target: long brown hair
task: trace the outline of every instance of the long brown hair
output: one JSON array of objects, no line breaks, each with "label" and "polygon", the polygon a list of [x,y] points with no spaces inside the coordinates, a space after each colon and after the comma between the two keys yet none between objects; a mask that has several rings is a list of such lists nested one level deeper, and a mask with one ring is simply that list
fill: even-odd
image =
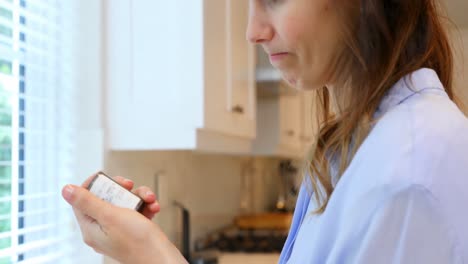
[{"label": "long brown hair", "polygon": [[315,213],[323,213],[334,189],[332,181],[331,160],[338,160],[338,178],[344,173],[358,149],[369,133],[373,122],[373,114],[387,91],[401,78],[423,67],[431,68],[436,71],[449,97],[455,101],[452,87],[453,57],[440,7],[435,0],[346,0],[340,1],[334,0],[331,8],[337,8],[337,14],[344,16],[342,29],[343,47],[332,66],[333,91],[325,87],[317,91],[321,116],[321,123],[316,144],[312,148],[306,164],[306,171],[311,180],[314,196],[318,206]]}]

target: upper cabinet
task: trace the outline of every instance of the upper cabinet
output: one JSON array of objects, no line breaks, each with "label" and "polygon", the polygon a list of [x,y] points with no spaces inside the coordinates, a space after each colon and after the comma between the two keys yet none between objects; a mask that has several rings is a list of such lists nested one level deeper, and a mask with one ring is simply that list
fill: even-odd
[{"label": "upper cabinet", "polygon": [[257,133],[257,137],[253,143],[253,153],[259,155],[276,156],[290,158],[304,158],[306,153],[312,145],[316,136],[316,123],[314,119],[315,115],[314,106],[314,92],[299,91],[294,94],[282,94],[278,97],[275,96],[263,97],[258,98]]},{"label": "upper cabinet", "polygon": [[204,6],[205,20],[204,24],[205,44],[204,50],[205,66],[205,72],[204,77],[206,82],[205,103],[206,129],[222,132],[224,134],[253,139],[255,135],[256,94],[255,85],[255,47],[247,42],[245,32],[248,20],[248,1],[232,0],[204,0]]},{"label": "upper cabinet", "polygon": [[301,109],[302,119],[300,131],[301,151],[304,154],[308,152],[316,140],[318,131],[318,125],[316,103],[316,93],[312,91],[303,91],[300,97],[301,99]]},{"label": "upper cabinet", "polygon": [[105,55],[107,128],[110,148],[114,150],[142,150],[185,149],[231,153],[248,153],[251,149],[251,143],[256,134],[255,50],[245,39],[248,11],[248,1],[230,0],[203,0],[192,1],[178,0],[164,1],[142,0],[107,0],[105,9]]}]

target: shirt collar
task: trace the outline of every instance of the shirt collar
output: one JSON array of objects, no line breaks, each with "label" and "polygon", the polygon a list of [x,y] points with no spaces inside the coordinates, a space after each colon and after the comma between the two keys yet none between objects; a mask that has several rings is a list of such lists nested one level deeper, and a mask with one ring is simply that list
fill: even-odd
[{"label": "shirt collar", "polygon": [[[442,84],[437,74],[434,70],[427,68],[421,68],[403,77],[387,91],[376,111],[373,117],[377,119],[393,108],[402,103],[415,94],[424,92],[428,90],[435,91],[448,97]],[[337,157],[331,159],[331,167],[332,185],[335,187],[339,180],[338,172],[339,163]]]},{"label": "shirt collar", "polygon": [[422,92],[424,90],[441,90],[445,95],[445,90],[437,74],[434,70],[427,68],[421,68],[401,78],[385,95],[376,111],[376,115],[382,114],[388,111],[394,107],[400,104],[409,98],[414,94]]}]

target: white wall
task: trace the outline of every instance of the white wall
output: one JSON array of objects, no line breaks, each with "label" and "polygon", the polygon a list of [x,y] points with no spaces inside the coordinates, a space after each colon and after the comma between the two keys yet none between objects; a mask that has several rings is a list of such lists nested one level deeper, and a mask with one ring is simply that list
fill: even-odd
[{"label": "white wall", "polygon": [[[102,25],[101,20],[102,2],[94,0],[74,0],[74,4],[78,12],[76,28],[77,28],[76,42],[74,46],[77,57],[74,67],[79,70],[76,81],[77,89],[76,99],[78,108],[75,112],[79,113],[77,120],[76,165],[74,172],[77,177],[74,184],[81,184],[92,172],[102,169],[104,162],[104,153],[103,138],[104,134],[103,123],[103,113],[101,108],[103,95],[102,83],[103,75],[101,59],[102,49]],[[102,263],[102,256],[97,254],[83,243],[81,247],[76,249],[80,251],[78,263]]]},{"label": "white wall", "polygon": [[76,173],[84,178],[88,175],[90,171],[95,171],[101,169],[104,163],[104,131],[102,106],[103,102],[103,93],[102,46],[102,23],[101,18],[102,2],[93,0],[80,0],[77,6],[80,15],[77,27],[79,28],[77,49],[78,59],[75,66],[79,71],[77,80],[78,91],[77,98],[78,128],[77,149],[78,155],[77,164],[78,164]]}]

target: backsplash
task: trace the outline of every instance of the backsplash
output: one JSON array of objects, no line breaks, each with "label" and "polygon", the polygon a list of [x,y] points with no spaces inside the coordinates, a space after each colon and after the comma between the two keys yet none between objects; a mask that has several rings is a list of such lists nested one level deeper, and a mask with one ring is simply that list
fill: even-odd
[{"label": "backsplash", "polygon": [[[190,211],[192,247],[195,239],[202,237],[206,234],[224,226],[231,224],[234,217],[242,212],[261,212],[273,208],[278,194],[278,160],[273,158],[257,158],[211,154],[202,154],[189,151],[167,151],[159,152],[155,151],[143,152],[108,152],[105,161],[105,172],[112,176],[119,175],[132,179],[136,186],[145,185],[156,191],[156,183],[155,174],[159,173],[160,184],[163,189],[161,194],[162,204],[161,212],[153,220],[160,225],[170,239],[180,248],[181,244],[181,214],[179,209],[172,204],[173,199],[179,201]],[[251,196],[241,200],[242,172],[247,172],[246,179],[249,183]],[[106,259],[105,263],[114,263],[111,259]],[[244,202],[241,210],[241,201]]]}]

